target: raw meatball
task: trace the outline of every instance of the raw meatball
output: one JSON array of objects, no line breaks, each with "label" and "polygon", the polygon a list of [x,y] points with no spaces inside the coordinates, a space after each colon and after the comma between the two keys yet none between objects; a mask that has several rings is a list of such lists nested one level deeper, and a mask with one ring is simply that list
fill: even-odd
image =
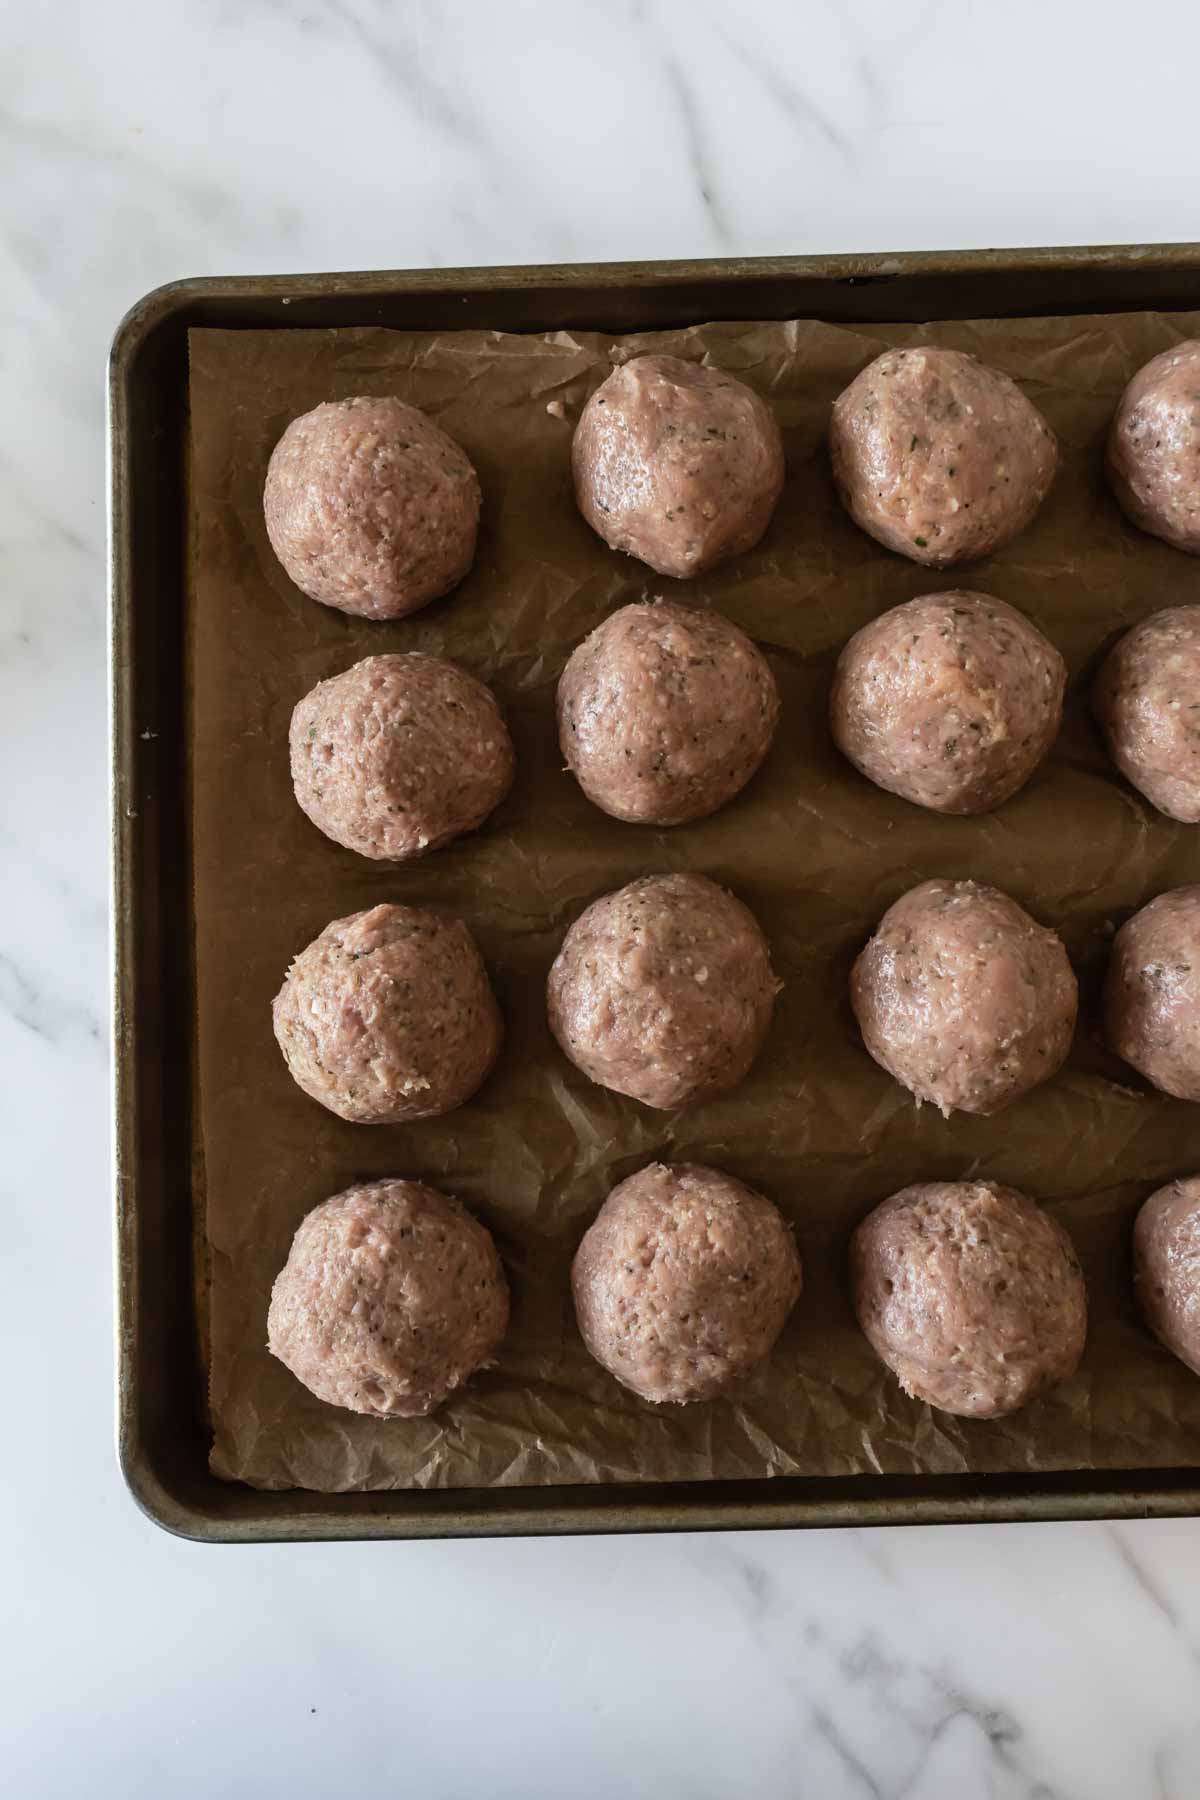
[{"label": "raw meatball", "polygon": [[720,1171],[702,1166],[653,1164],[614,1188],[580,1245],[571,1272],[578,1325],[589,1352],[615,1378],[647,1401],[683,1403],[713,1398],[767,1356],[801,1290],[801,1263],[790,1229],[771,1201]]},{"label": "raw meatball", "polygon": [[1200,1100],[1200,885],[1173,889],[1156,898],[1131,917],[1116,935],[1106,985],[1107,1030],[1112,1047],[1158,1089],[1181,1099]]},{"label": "raw meatball", "polygon": [[290,731],[291,767],[297,800],[311,821],[336,842],[371,858],[402,860],[418,856],[479,825],[508,792],[516,766],[511,741],[491,690],[456,665],[419,652],[370,657],[317,686],[295,706]]},{"label": "raw meatball", "polygon": [[914,803],[943,813],[972,814],[995,809],[1026,783],[1055,740],[1061,721],[1066,669],[1060,653],[1014,608],[988,595],[956,590],[923,596],[893,608],[852,636],[839,657],[831,695],[831,727],[837,746],[868,779]]},{"label": "raw meatball", "polygon": [[772,411],[755,392],[721,370],[671,356],[638,356],[616,369],[587,402],[572,440],[572,463],[577,502],[586,520],[610,547],[634,555],[662,575],[692,577],[752,548],[764,534],[782,490],[784,471],[782,440]]},{"label": "raw meatball", "polygon": [[1134,1229],[1135,1288],[1145,1321],[1163,1344],[1196,1373],[1200,1375],[1200,1176],[1170,1182],[1150,1196],[1139,1210]]},{"label": "raw meatball", "polygon": [[457,586],[469,570],[474,556],[480,508],[480,489],[474,469],[459,445],[415,407],[386,395],[324,403],[290,423],[271,455],[264,492],[265,523],[271,544],[287,574],[305,594],[329,606],[374,619],[399,618],[415,611]]},{"label": "raw meatball", "polygon": [[909,1395],[951,1414],[984,1419],[1007,1416],[1075,1373],[1086,1337],[1086,1291],[1080,1268],[1066,1231],[1040,1207],[1015,1189],[990,1182],[938,1182],[908,1186],[881,1204],[858,1227],[851,1244],[851,1273],[857,1319],[873,1348]]},{"label": "raw meatball", "polygon": [[1191,340],[1156,356],[1135,375],[1125,390],[1112,423],[1107,448],[1107,473],[1116,498],[1129,519],[1142,529],[1191,554],[1200,554],[1200,340]]},{"label": "raw meatball", "polygon": [[317,1398],[360,1414],[408,1418],[427,1415],[491,1358],[507,1327],[509,1304],[505,1276],[491,1235],[457,1200],[415,1181],[384,1180],[350,1189],[327,1200],[307,1215],[296,1232],[287,1263],[274,1282],[268,1317],[268,1348]]},{"label": "raw meatball", "polygon": [[1043,417],[1008,376],[956,351],[921,347],[886,351],[865,368],[834,402],[830,439],[833,473],[842,501],[858,525],[883,545],[922,564],[939,567],[988,556],[1028,526],[1050,487],[1060,461],[1055,437]]},{"label": "raw meatball", "polygon": [[667,825],[698,819],[717,810],[747,783],[768,752],[779,715],[778,691],[768,663],[750,639],[723,616],[660,601],[626,606],[614,614],[577,647],[563,671],[557,694],[558,728],[562,753],[588,798],[618,819]]},{"label": "raw meatball", "polygon": [[1200,605],[1187,605],[1162,610],[1125,634],[1111,650],[1102,668],[1095,693],[1095,709],[1113,760],[1124,775],[1160,812],[1186,823],[1200,822]]},{"label": "raw meatball", "polygon": [[953,1109],[986,1116],[997,1112],[1059,1070],[1070,1047],[1077,1015],[1077,984],[1062,943],[1054,932],[1038,925],[1015,901],[992,887],[968,881],[930,880],[905,893],[887,912],[851,971],[851,1002],[870,1055],[921,1101],[930,1101],[947,1117]]},{"label": "raw meatball", "polygon": [[766,942],[751,912],[731,894],[700,874],[674,874],[642,878],[592,904],[569,930],[548,978],[547,999],[550,1026],[564,1053],[594,1082],[664,1111],[707,1098],[735,1087],[747,1073],[765,1038],[780,985],[773,976]]},{"label": "raw meatball", "polygon": [[295,959],[273,1004],[274,1032],[294,1080],[310,1096],[349,1122],[390,1124],[445,1114],[467,1100],[480,1086],[498,1056],[503,1024],[478,948],[466,925],[410,906],[386,904],[332,922]]}]

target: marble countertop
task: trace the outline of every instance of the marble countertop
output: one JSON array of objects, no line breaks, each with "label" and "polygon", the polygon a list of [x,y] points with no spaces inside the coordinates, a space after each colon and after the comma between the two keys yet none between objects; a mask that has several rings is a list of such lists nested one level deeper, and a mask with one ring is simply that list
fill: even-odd
[{"label": "marble countertop", "polygon": [[1146,0],[1126,19],[1082,0],[794,6],[783,0],[609,0],[476,0],[136,0],[120,8],[7,7],[0,22],[0,470],[3,942],[0,958],[0,1101],[5,1159],[0,1321],[8,1366],[6,1475],[0,1486],[0,1758],[13,1796],[155,1797],[386,1794],[719,1800],[728,1795],[904,1800],[1189,1800],[1200,1791],[1200,1522],[607,1540],[207,1550],[171,1539],[142,1521],[122,1487],[113,1458],[107,1058],[103,370],[108,339],[123,310],[146,289],[180,275],[411,265],[1185,239],[1197,232],[1196,74],[1200,19],[1193,5]]}]

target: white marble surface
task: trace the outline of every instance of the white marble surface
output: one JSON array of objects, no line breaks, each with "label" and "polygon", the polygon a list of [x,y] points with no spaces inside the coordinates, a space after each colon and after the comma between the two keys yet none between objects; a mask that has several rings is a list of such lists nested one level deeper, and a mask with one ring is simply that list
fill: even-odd
[{"label": "white marble surface", "polygon": [[0,1042],[4,1233],[0,1272],[6,1439],[0,1498],[0,1781],[14,1797],[388,1794],[718,1800],[731,1796],[1189,1800],[1200,1791],[1200,1522],[614,1541],[207,1550],[168,1539],[135,1514],[111,1452],[110,1207],[107,1170],[102,376],[107,339],[124,308],[150,286],[183,274],[749,252],[1182,239],[1199,235],[1195,122],[1200,21],[1194,4],[956,0],[804,6],[781,0],[393,4],[379,0],[66,0],[0,9],[0,729],[3,733]]}]

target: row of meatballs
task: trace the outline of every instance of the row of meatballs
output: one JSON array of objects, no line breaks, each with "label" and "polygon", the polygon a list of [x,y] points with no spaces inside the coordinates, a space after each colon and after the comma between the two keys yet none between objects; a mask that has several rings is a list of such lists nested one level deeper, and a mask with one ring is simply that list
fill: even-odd
[{"label": "row of meatballs", "polygon": [[[866,1336],[909,1394],[964,1416],[995,1417],[1014,1410],[1073,1372],[1083,1351],[1087,1306],[1080,1269],[1062,1227],[1016,1190],[979,1182],[920,1184],[891,1197],[858,1228],[851,1257],[856,1309]],[[317,1397],[367,1414],[410,1416],[430,1411],[492,1355],[508,1323],[507,1287],[491,1235],[456,1201],[419,1183],[391,1181],[353,1189],[320,1205],[301,1224],[269,1305],[268,1347]],[[588,1350],[613,1376],[650,1401],[711,1399],[768,1353],[801,1289],[800,1261],[789,1231],[772,1203],[717,1170],[653,1165],[616,1188],[583,1240],[572,1267],[576,1314]],[[736,1085],[763,1044],[778,987],[761,930],[742,903],[701,875],[647,877],[592,904],[569,931],[547,981],[549,1020],[561,1047],[592,1080],[661,1108],[681,1106]],[[852,1001],[869,1052],[917,1096],[948,1110],[993,1113],[1057,1070],[1067,1052],[1076,1016],[1076,984],[1061,941],[999,891],[970,882],[926,881],[891,907],[852,969]],[[481,958],[464,924],[391,904],[333,923],[293,964],[275,1004],[275,1030],[292,1073],[307,1093],[353,1122],[395,1122],[449,1110],[475,1092],[499,1050],[502,1023]],[[1200,1100],[1200,886],[1160,895],[1118,932],[1108,982],[1109,1025],[1117,1049],[1167,1091]],[[1148,1320],[1164,1342],[1200,1373],[1200,1177],[1159,1190],[1137,1222],[1138,1290]]]},{"label": "row of meatballs", "polygon": [[[850,1247],[851,1286],[857,1319],[870,1344],[909,1395],[955,1415],[988,1420],[1010,1414],[1074,1374],[1084,1352],[1087,1318],[1086,1286],[1068,1235],[1053,1217],[1016,1189],[987,1181],[914,1184],[887,1198],[856,1228]],[[320,1400],[380,1418],[428,1415],[493,1358],[508,1326],[510,1294],[493,1238],[459,1201],[421,1183],[393,1179],[354,1187],[317,1206],[302,1223],[271,1295],[268,1347]],[[615,1187],[577,1248],[570,1275],[577,1322],[588,1351],[607,1372],[647,1402],[682,1404],[710,1400],[732,1388],[770,1353],[802,1289],[802,1263],[791,1231],[772,1201],[727,1174],[706,1166],[651,1164]],[[1134,1229],[1135,1287],[1147,1323],[1169,1349],[1200,1374],[1200,1177],[1162,1187],[1142,1205]]]},{"label": "row of meatballs", "polygon": [[[887,350],[862,370],[832,405],[829,449],[836,488],[853,519],[879,543],[919,563],[942,568],[992,554],[1027,526],[1051,487],[1059,462],[1058,444],[1046,420],[1008,376],[962,353],[934,347]],[[320,602],[369,618],[402,618],[452,590],[469,571],[474,557],[482,499],[477,474],[462,448],[417,408],[386,395],[323,403],[290,424],[271,455],[263,497],[268,536],[283,567],[301,590]],[[635,357],[614,369],[586,403],[572,438],[571,458],[577,505],[604,542],[672,578],[694,577],[752,548],[764,534],[783,490],[784,454],[778,422],[762,397],[721,369],[668,356]],[[1189,341],[1157,356],[1135,375],[1123,394],[1109,433],[1107,467],[1115,497],[1134,523],[1186,551],[1200,554],[1200,341]]]},{"label": "row of meatballs", "polygon": [[[958,591],[924,596],[886,614],[852,639],[840,659],[832,702],[833,733],[846,754],[882,786],[942,812],[979,812],[1000,804],[1025,782],[1057,733],[1066,671],[1057,652],[1016,610],[987,596]],[[480,485],[463,451],[417,409],[387,397],[326,403],[292,422],[271,455],[263,498],[268,535],[288,574],[314,599],[374,618],[401,617],[451,589],[471,565],[479,516]],[[774,680],[754,645],[724,619],[662,607],[621,610],[579,648],[559,684],[559,727],[565,758],[592,799],[619,818],[666,825],[704,816],[738,792],[766,754],[779,712]],[[840,492],[858,521],[891,548],[940,567],[991,551],[1027,522],[1046,491],[1059,458],[1050,428],[1009,378],[955,351],[887,351],[859,374],[833,406],[830,447]],[[617,368],[587,402],[572,444],[577,497],[584,514],[608,542],[677,577],[697,573],[758,540],[781,490],[783,460],[777,425],[761,397],[719,370],[670,358],[640,357]],[[370,659],[308,695],[292,725],[292,762],[300,803],[331,837],[366,855],[398,859],[419,854],[484,819],[512,781],[513,749],[489,694],[446,663]],[[1107,659],[1096,707],[1118,765],[1161,811],[1190,822],[1200,818],[1200,740],[1192,697],[1200,670],[1200,608],[1171,608],[1136,628]],[[1130,517],[1183,549],[1200,550],[1200,340],[1159,355],[1130,382],[1110,430],[1108,465],[1114,488]]]},{"label": "row of meatballs", "polygon": [[[760,925],[742,901],[701,874],[677,873],[641,878],[591,903],[569,929],[547,977],[546,1002],[551,1031],[566,1056],[594,1083],[659,1110],[675,1110],[726,1094],[743,1080],[764,1045],[780,988]],[[893,903],[852,967],[849,996],[866,1047],[873,1059],[916,1097],[942,1111],[992,1116],[1058,1072],[1069,1051],[1077,1017],[1077,985],[1063,942],[1002,891],[977,882],[934,879],[920,883]],[[408,905],[384,904],[333,922],[294,959],[273,1005],[274,1030],[288,1069],[306,1094],[352,1124],[394,1125],[448,1113],[475,1095],[499,1056],[504,1028],[483,960],[466,924]],[[1144,906],[1117,932],[1106,977],[1107,1036],[1115,1051],[1164,1093],[1200,1102],[1200,885],[1169,890]]]},{"label": "row of meatballs", "polygon": [[[922,807],[957,815],[991,811],[1019,791],[1048,753],[1060,728],[1067,670],[1059,653],[1018,610],[990,596],[958,590],[925,595],[891,609],[854,635],[838,658],[830,695],[830,723],[836,745],[872,782]],[[768,755],[779,722],[780,700],[770,665],[752,640],[725,617],[663,600],[624,606],[595,629],[570,655],[557,688],[558,735],[564,761],[590,800],[617,820],[665,827],[693,821],[717,811],[743,789]],[[420,856],[481,825],[511,787],[516,762],[511,739],[491,689],[455,664],[419,651],[372,656],[314,687],[295,707],[290,728],[291,771],[299,806],[329,838],[366,857],[397,862]],[[1200,604],[1165,608],[1124,633],[1104,659],[1094,692],[1094,709],[1115,764],[1160,812],[1189,823],[1200,815]]]}]

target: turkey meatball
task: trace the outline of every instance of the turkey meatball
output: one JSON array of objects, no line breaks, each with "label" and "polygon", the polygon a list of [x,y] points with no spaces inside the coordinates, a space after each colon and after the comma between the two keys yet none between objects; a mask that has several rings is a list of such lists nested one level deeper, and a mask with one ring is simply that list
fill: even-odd
[{"label": "turkey meatball", "polygon": [[268,1349],[319,1399],[354,1412],[385,1417],[413,1418],[428,1414],[490,1360],[507,1327],[509,1307],[506,1279],[491,1235],[457,1200],[415,1181],[387,1180],[356,1187],[330,1198],[307,1215],[296,1232],[288,1260],[274,1283],[268,1315]]},{"label": "turkey meatball", "polygon": [[990,1182],[937,1182],[907,1187],[882,1203],[858,1227],[851,1244],[851,1274],[857,1319],[873,1348],[910,1396],[951,1414],[983,1420],[1007,1416],[1071,1376],[1079,1365],[1086,1337],[1086,1291],[1078,1261],[1063,1227],[1017,1190]]},{"label": "turkey meatball", "polygon": [[1154,899],[1128,920],[1115,937],[1107,978],[1105,999],[1108,1035],[1114,1050],[1156,1087],[1177,1098],[1200,1101],[1200,886],[1192,885],[1171,890]]},{"label": "turkey meatball", "polygon": [[975,357],[947,349],[916,347],[888,350],[871,362],[834,402],[830,438],[833,476],[844,505],[862,529],[888,548],[928,566],[939,567],[986,557],[1007,543],[1029,524],[1051,486],[1060,459],[1056,439],[1044,418],[1008,376],[979,362]]},{"label": "turkey meatball", "polygon": [[474,1095],[495,1062],[502,1036],[501,1018],[480,954],[466,925],[410,906],[385,904],[333,922],[296,957],[273,1004],[274,1032],[293,1079],[309,1095],[342,1118],[354,1123],[393,1124],[447,1113]]},{"label": "turkey meatball", "polygon": [[610,547],[633,555],[664,576],[694,577],[753,547],[765,532],[783,487],[784,460],[781,436],[771,409],[754,391],[721,370],[669,356],[646,355],[617,366],[586,404],[573,438],[572,463],[577,502],[586,521]]},{"label": "turkey meatball", "polygon": [[706,816],[725,804],[748,782],[768,752],[779,715],[778,691],[768,663],[750,639],[723,616],[661,601],[626,606],[611,616],[577,647],[562,673],[557,692],[558,729],[563,756],[587,796],[607,813],[626,821],[670,826]]},{"label": "turkey meatball", "polygon": [[578,1327],[590,1353],[617,1380],[648,1401],[684,1403],[714,1398],[767,1356],[801,1290],[801,1263],[791,1232],[777,1209],[765,1197],[720,1171],[702,1166],[653,1164],[628,1178],[612,1191],[580,1245],[571,1272]]},{"label": "turkey meatball", "polygon": [[831,728],[838,747],[868,779],[918,805],[953,815],[991,811],[1015,794],[1029,779],[1056,739],[1061,722],[1066,670],[1062,656],[1020,612],[992,596],[958,590],[923,596],[895,607],[854,634],[839,657],[831,693]]},{"label": "turkey meatball", "polygon": [[593,903],[570,928],[548,978],[547,998],[550,1027],[564,1053],[594,1082],[661,1110],[680,1107],[732,1089],[746,1074],[764,1042],[779,986],[772,971],[766,942],[752,914],[738,899],[705,877],[693,873],[645,877]]},{"label": "turkey meatball", "polygon": [[1110,651],[1102,667],[1095,693],[1095,710],[1114,762],[1124,775],[1161,813],[1186,823],[1200,822],[1200,605],[1187,605],[1161,610],[1126,633]]},{"label": "turkey meatball", "polygon": [[370,657],[315,687],[295,706],[290,729],[291,770],[298,803],[315,825],[337,843],[371,858],[403,860],[421,855],[480,825],[510,789],[515,762],[511,741],[491,690],[453,663],[418,652]]},{"label": "turkey meatball", "polygon": [[1077,983],[1058,935],[1036,923],[1016,902],[994,888],[969,881],[930,880],[908,891],[888,911],[852,969],[851,1002],[869,1054],[920,1101],[932,1102],[947,1117],[953,1110],[992,1115],[1056,1072],[1068,1054],[1077,1015]]},{"label": "turkey meatball", "polygon": [[1192,1370],[1200,1375],[1200,1176],[1173,1181],[1152,1194],[1140,1208],[1134,1227],[1134,1264],[1136,1295],[1146,1322],[1161,1342]]},{"label": "turkey meatball", "polygon": [[342,611],[375,619],[394,619],[410,614],[454,588],[469,571],[474,555],[481,500],[476,472],[461,447],[417,408],[385,395],[324,403],[290,423],[271,455],[264,491],[264,516],[271,545],[287,574],[307,596]]},{"label": "turkey meatball", "polygon": [[1189,340],[1155,357],[1133,377],[1124,392],[1111,426],[1107,448],[1107,473],[1116,499],[1130,520],[1141,529],[1187,552],[1200,555],[1200,340]]}]

